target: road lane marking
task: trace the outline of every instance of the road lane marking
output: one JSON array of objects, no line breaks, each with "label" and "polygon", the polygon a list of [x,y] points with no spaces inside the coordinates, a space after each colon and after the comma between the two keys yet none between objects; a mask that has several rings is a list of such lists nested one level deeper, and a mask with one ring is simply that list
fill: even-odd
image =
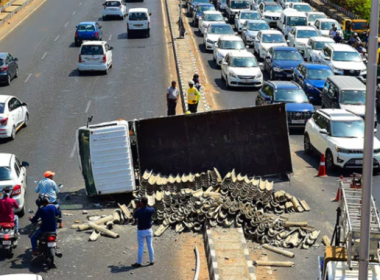
[{"label": "road lane marking", "polygon": [[74,11],[72,15],[74,16],[76,13],[76,11]]},{"label": "road lane marking", "polygon": [[60,35],[57,35],[56,39],[53,41],[57,41]]},{"label": "road lane marking", "polygon": [[47,52],[45,52],[41,59],[43,60],[47,54]]},{"label": "road lane marking", "polygon": [[70,158],[73,158],[74,156],[75,150],[76,152],[76,145],[74,144],[73,148],[70,155]]},{"label": "road lane marking", "polygon": [[66,26],[70,23],[68,22],[64,25],[64,27],[68,27]]},{"label": "road lane marking", "polygon": [[28,81],[32,75],[32,73],[30,73],[27,77],[25,81],[24,80],[25,83],[28,82]]},{"label": "road lane marking", "polygon": [[112,33],[109,38],[109,42],[110,41],[112,37]]},{"label": "road lane marking", "polygon": [[85,113],[88,113],[91,103],[91,100],[90,100],[87,105],[86,108]]}]

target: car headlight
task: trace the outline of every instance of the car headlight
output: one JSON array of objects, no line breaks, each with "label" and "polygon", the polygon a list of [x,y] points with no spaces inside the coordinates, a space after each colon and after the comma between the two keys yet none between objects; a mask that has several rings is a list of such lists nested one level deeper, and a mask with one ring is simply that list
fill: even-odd
[{"label": "car headlight", "polygon": [[338,68],[335,68],[334,66],[334,72],[341,73],[343,73],[343,70]]},{"label": "car headlight", "polygon": [[262,73],[259,73],[256,78],[262,78]]},{"label": "car headlight", "polygon": [[360,71],[360,75],[362,75],[367,74],[367,70],[365,69]]},{"label": "car headlight", "polygon": [[213,41],[209,39],[205,40],[207,41],[207,43],[213,44]]},{"label": "car headlight", "polygon": [[280,72],[283,70],[281,68],[275,67],[272,69],[276,72]]},{"label": "car headlight", "polygon": [[347,154],[351,152],[347,149],[341,148],[337,146],[335,146],[336,151],[340,153],[346,153]]},{"label": "car headlight", "polygon": [[313,89],[314,88],[311,84],[307,83],[306,82],[306,86],[310,89]]},{"label": "car headlight", "polygon": [[229,76],[235,78],[237,77],[235,73],[231,72],[229,72]]},{"label": "car headlight", "polygon": [[217,53],[217,58],[221,60],[221,59],[225,58],[223,57],[225,56],[220,53]]}]

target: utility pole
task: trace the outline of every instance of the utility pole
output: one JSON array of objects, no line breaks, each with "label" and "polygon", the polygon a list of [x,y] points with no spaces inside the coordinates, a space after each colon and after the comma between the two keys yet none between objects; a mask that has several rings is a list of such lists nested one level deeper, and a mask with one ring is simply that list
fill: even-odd
[{"label": "utility pole", "polygon": [[377,58],[378,36],[379,14],[379,0],[372,0],[371,5],[370,30],[368,46],[368,61],[367,68],[366,91],[365,131],[364,140],[363,174],[362,178],[363,182],[362,186],[361,219],[360,244],[359,267],[359,280],[368,280],[369,249],[370,233],[372,183],[373,171],[373,149],[374,129],[375,107],[375,101],[377,81]]}]

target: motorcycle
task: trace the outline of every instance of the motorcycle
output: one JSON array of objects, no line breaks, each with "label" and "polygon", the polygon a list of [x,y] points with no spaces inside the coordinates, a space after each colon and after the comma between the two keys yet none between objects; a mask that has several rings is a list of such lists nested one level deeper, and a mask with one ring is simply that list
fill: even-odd
[{"label": "motorcycle", "polygon": [[18,243],[18,235],[16,234],[15,227],[13,223],[0,223],[0,248],[3,248],[5,251],[5,256],[8,257],[12,256],[12,250],[16,248]]},{"label": "motorcycle", "polygon": [[[41,199],[43,195],[42,193],[39,193],[38,198],[36,201],[36,205],[37,205],[39,209],[41,205]],[[58,210],[59,210],[59,201],[57,198],[56,201],[53,203],[51,204],[55,205]],[[59,184],[58,187],[60,189],[64,187],[64,185],[63,184]],[[38,185],[39,181],[34,181],[34,183]]]}]

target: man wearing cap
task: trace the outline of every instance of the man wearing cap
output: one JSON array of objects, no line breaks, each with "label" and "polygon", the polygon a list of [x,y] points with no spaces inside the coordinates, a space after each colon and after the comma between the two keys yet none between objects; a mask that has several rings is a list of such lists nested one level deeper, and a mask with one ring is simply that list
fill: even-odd
[{"label": "man wearing cap", "polygon": [[[53,179],[53,176],[55,176],[55,172],[50,171],[46,171],[44,174],[44,179],[39,182],[35,190],[36,193],[47,195],[49,196],[50,204],[57,204],[57,194],[59,193],[59,189],[57,185]],[[59,218],[58,220],[60,229],[61,228],[63,227],[62,218],[62,214],[59,208],[58,210],[58,214]],[[36,202],[36,203],[39,208],[40,206],[40,202],[38,198]]]},{"label": "man wearing cap", "polygon": [[175,115],[176,115],[176,107],[179,97],[179,91],[177,87],[176,89],[176,81],[172,81],[171,86],[168,88],[167,93],[167,103],[168,109],[167,114],[168,116]]},{"label": "man wearing cap", "polygon": [[194,86],[194,81],[190,80],[188,84],[189,84],[189,88],[187,93],[188,101],[188,108],[191,113],[197,113],[197,109],[200,97],[200,93],[198,91]]}]

